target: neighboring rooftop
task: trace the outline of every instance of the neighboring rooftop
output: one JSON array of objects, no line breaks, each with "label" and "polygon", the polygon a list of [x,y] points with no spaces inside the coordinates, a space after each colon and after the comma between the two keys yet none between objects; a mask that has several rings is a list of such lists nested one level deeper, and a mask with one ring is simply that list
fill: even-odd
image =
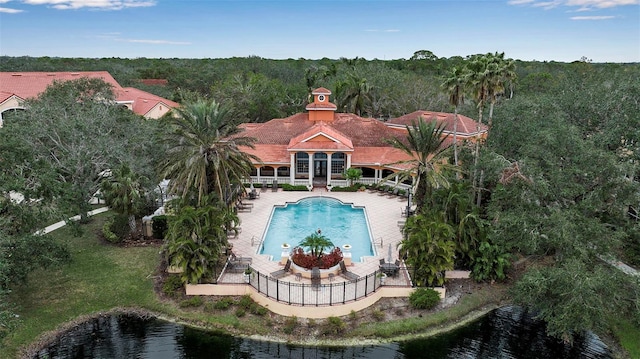
[{"label": "neighboring rooftop", "polygon": [[86,71],[84,72],[0,72],[0,112],[11,109],[20,108],[22,102],[27,99],[36,97],[42,93],[55,81],[68,81],[83,78],[99,78],[112,86],[117,102],[126,106],[136,114],[149,118],[160,118],[171,109],[179,106],[178,103],[135,88],[124,88],[106,71]]}]

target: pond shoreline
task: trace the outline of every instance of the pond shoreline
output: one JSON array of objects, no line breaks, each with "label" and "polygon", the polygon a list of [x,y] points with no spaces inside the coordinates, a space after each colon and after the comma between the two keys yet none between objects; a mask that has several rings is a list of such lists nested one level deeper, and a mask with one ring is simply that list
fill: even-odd
[{"label": "pond shoreline", "polygon": [[[472,308],[467,312],[449,321],[433,325],[414,333],[402,333],[383,338],[372,338],[367,336],[341,337],[337,336],[311,337],[304,335],[295,336],[287,335],[279,331],[274,335],[249,334],[240,330],[234,330],[220,326],[203,324],[202,322],[177,315],[173,315],[144,308],[128,307],[117,307],[110,310],[81,316],[69,322],[63,324],[55,330],[44,333],[38,337],[35,341],[21,350],[18,358],[31,359],[40,351],[54,342],[61,336],[71,331],[83,323],[95,319],[115,315],[130,315],[145,319],[153,318],[163,321],[169,322],[224,335],[256,340],[305,346],[341,347],[359,345],[376,345],[404,341],[413,339],[430,337],[451,331],[466,325],[486,315],[493,310],[511,304],[502,300],[498,303],[487,303],[479,308]],[[456,304],[429,312],[425,312],[426,316],[433,313],[447,311],[456,306]],[[386,322],[399,322],[412,318],[398,318]],[[203,315],[210,316],[210,312]]]}]

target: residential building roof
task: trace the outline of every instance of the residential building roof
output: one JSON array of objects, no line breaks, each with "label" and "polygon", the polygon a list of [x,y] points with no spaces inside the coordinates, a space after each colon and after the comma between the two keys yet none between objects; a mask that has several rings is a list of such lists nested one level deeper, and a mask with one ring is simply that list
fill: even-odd
[{"label": "residential building roof", "polygon": [[[413,122],[417,122],[418,118],[422,117],[426,121],[432,121],[435,119],[440,124],[444,124],[445,127],[444,132],[453,134],[454,130],[454,123],[455,121],[453,113],[448,113],[438,112],[419,110],[396,118],[390,119],[387,123],[392,126],[411,126]],[[478,124],[478,122],[464,115],[458,114],[457,135],[463,137],[468,137],[482,134],[488,131],[488,127],[483,124]]]},{"label": "residential building roof", "polygon": [[155,108],[164,105],[163,111],[158,111],[153,113],[154,118],[161,116],[160,112],[165,113],[172,108],[179,106],[176,102],[133,88],[124,88],[106,71],[85,71],[81,72],[0,72],[0,105],[14,96],[23,101],[30,98],[34,98],[46,90],[46,88],[56,81],[67,81],[85,77],[101,79],[112,86],[117,103],[130,104],[133,112],[142,116],[149,117],[150,111]]}]

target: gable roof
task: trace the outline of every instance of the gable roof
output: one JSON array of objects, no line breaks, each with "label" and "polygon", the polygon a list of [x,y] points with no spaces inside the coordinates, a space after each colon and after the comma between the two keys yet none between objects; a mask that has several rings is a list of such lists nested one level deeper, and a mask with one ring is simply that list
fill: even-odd
[{"label": "gable roof", "polygon": [[289,151],[314,149],[325,150],[353,151],[353,145],[351,140],[333,128],[321,122],[316,124],[303,133],[295,137],[290,140],[287,148]]},{"label": "gable roof", "polygon": [[112,86],[117,103],[131,103],[133,112],[143,116],[147,114],[158,104],[162,103],[169,109],[180,105],[173,101],[165,99],[147,92],[133,88],[122,88],[118,82],[106,71],[85,71],[83,72],[0,72],[0,103],[15,95],[23,100],[37,97],[47,89],[54,81],[68,81],[83,78],[95,78],[100,79]]},{"label": "gable roof", "polygon": [[133,112],[143,116],[147,115],[151,110],[160,105],[164,104],[165,107],[170,108],[179,107],[179,104],[175,102],[135,88],[128,87],[122,89],[123,93],[122,98],[127,98],[133,100]]}]

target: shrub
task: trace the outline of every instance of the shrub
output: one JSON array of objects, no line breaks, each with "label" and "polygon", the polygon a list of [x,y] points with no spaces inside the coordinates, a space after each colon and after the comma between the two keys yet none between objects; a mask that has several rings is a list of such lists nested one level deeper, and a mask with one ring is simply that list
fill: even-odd
[{"label": "shrub", "polygon": [[242,308],[238,308],[234,313],[236,317],[244,317],[246,314],[246,310]]},{"label": "shrub", "polygon": [[251,308],[250,311],[252,314],[260,316],[263,316],[267,314],[267,309],[260,305],[256,303],[254,303]]},{"label": "shrub", "polygon": [[165,295],[172,297],[176,296],[177,292],[184,288],[182,281],[179,275],[174,274],[168,276],[165,280],[163,284],[162,290]]},{"label": "shrub", "polygon": [[338,264],[343,258],[342,252],[339,247],[334,247],[331,252],[327,254],[323,254],[320,258],[318,258],[309,253],[305,253],[303,248],[297,247],[292,250],[291,260],[297,265],[304,268],[310,269],[314,267],[318,267],[321,269],[327,269],[332,267]]},{"label": "shrub", "polygon": [[331,316],[326,319],[326,321],[323,326],[322,330],[323,334],[328,335],[335,335],[343,333],[346,327],[345,323],[342,319],[338,317]]},{"label": "shrub", "polygon": [[223,298],[214,302],[213,305],[213,309],[220,310],[224,310],[228,309],[232,304],[233,306],[233,300],[230,298],[227,297]]},{"label": "shrub", "polygon": [[286,319],[284,324],[283,331],[286,334],[291,334],[298,325],[298,319],[295,315]]},{"label": "shrub", "polygon": [[250,310],[255,303],[252,298],[248,295],[243,295],[238,301],[238,306],[246,310]]},{"label": "shrub", "polygon": [[167,231],[168,226],[167,225],[167,216],[165,215],[157,215],[159,216],[154,216],[152,219],[152,234],[154,238],[159,239],[164,239],[165,236]]},{"label": "shrub", "polygon": [[352,321],[356,321],[358,317],[357,318],[357,313],[353,310],[351,310],[349,314],[349,320]]},{"label": "shrub", "polygon": [[307,186],[303,185],[292,185],[285,183],[281,185],[280,185],[284,192],[285,191],[308,191],[308,190]]},{"label": "shrub", "polygon": [[202,306],[204,301],[203,300],[200,296],[195,296],[190,298],[183,300],[179,303],[179,307],[184,308],[194,307],[198,307]]},{"label": "shrub", "polygon": [[358,192],[360,188],[361,185],[357,184],[353,184],[355,185],[347,186],[338,186],[332,187],[331,191],[334,192]]},{"label": "shrub", "polygon": [[372,316],[374,319],[375,320],[379,322],[384,320],[385,318],[385,312],[379,309],[376,309],[372,311]]},{"label": "shrub", "polygon": [[103,225],[102,230],[102,234],[105,239],[106,240],[111,243],[118,243],[122,241],[123,240],[116,235],[116,234],[111,231],[111,227],[114,223],[113,219],[108,219]]},{"label": "shrub", "polygon": [[430,288],[419,288],[409,295],[409,301],[412,307],[418,309],[431,309],[438,305],[440,301],[440,293]]},{"label": "shrub", "polygon": [[130,230],[128,216],[122,214],[118,214],[113,217],[113,223],[109,229],[122,241],[128,233],[129,234]]}]

